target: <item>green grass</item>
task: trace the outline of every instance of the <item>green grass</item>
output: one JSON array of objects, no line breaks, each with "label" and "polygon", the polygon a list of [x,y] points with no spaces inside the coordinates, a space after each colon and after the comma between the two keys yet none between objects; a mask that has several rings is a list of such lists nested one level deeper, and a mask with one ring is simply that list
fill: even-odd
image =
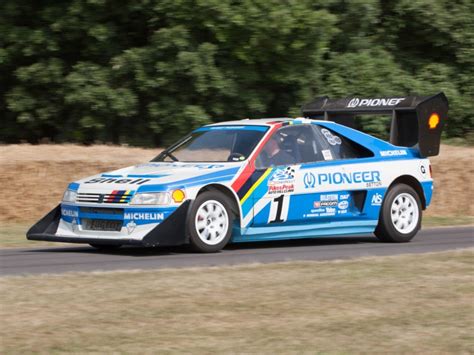
[{"label": "green grass", "polygon": [[426,228],[446,226],[474,225],[474,216],[423,216],[423,227]]},{"label": "green grass", "polygon": [[26,241],[26,231],[32,226],[25,223],[6,223],[4,222],[0,224],[0,247],[19,247],[31,245],[31,246],[45,244],[38,242]]},{"label": "green grass", "polygon": [[[36,241],[30,241],[26,239],[26,232],[31,226],[31,224],[21,223],[8,223],[2,222],[0,225],[0,248],[17,247],[34,247],[51,246],[68,245],[64,243],[56,243]],[[430,217],[423,216],[423,228],[428,228],[445,226],[468,225],[474,225],[474,216],[444,217],[436,217],[428,216]]]},{"label": "green grass", "polygon": [[298,262],[244,266],[143,271],[80,273],[0,278],[1,297],[0,302],[0,352],[5,354],[38,352],[45,353],[190,353],[194,354],[249,353],[255,354],[322,353],[472,353],[474,347],[473,250],[440,253],[371,258],[347,261],[317,262]]}]

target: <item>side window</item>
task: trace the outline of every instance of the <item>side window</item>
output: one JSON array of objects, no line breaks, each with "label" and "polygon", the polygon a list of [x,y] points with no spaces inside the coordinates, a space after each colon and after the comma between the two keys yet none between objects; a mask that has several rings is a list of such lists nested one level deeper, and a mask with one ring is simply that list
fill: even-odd
[{"label": "side window", "polygon": [[314,126],[316,137],[322,147],[323,156],[323,160],[332,160],[351,159],[372,157],[373,153],[364,147],[329,129],[315,125]]},{"label": "side window", "polygon": [[321,159],[321,148],[315,138],[315,132],[312,125],[291,125],[283,127],[276,131],[263,148],[256,160],[256,169],[268,168],[272,166],[291,165],[317,161]]}]

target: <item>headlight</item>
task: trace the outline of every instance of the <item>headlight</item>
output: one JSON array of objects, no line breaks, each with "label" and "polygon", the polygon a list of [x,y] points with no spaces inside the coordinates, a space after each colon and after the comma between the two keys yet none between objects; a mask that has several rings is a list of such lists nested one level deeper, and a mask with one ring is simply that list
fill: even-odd
[{"label": "headlight", "polygon": [[170,202],[170,197],[168,192],[160,192],[156,193],[139,193],[135,194],[130,203],[130,204],[135,205],[168,205]]},{"label": "headlight", "polygon": [[77,194],[76,192],[68,189],[68,190],[65,191],[63,197],[63,202],[75,202]]}]

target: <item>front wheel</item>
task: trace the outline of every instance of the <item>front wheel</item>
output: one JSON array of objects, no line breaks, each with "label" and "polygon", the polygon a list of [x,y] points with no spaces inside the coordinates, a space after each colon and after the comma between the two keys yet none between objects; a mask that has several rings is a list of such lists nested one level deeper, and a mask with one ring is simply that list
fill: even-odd
[{"label": "front wheel", "polygon": [[375,231],[377,238],[385,242],[409,242],[417,233],[421,226],[422,214],[420,197],[412,187],[404,184],[397,184],[388,191],[383,203],[378,225]]},{"label": "front wheel", "polygon": [[225,195],[216,191],[207,191],[197,196],[192,206],[187,222],[187,230],[190,243],[193,249],[200,252],[215,252],[221,250],[229,241],[231,237],[233,216],[231,208],[231,203]]}]

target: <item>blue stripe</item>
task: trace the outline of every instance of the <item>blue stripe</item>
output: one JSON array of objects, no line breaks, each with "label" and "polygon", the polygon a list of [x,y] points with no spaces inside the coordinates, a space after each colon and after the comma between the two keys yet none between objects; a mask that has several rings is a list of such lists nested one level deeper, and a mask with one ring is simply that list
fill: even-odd
[{"label": "blue stripe", "polygon": [[194,132],[201,132],[213,130],[246,130],[255,131],[266,132],[269,128],[270,127],[266,126],[248,125],[242,124],[244,125],[237,125],[215,126],[206,126],[195,130]]},{"label": "blue stripe", "polygon": [[247,199],[242,206],[242,216],[246,216],[255,205],[258,201],[264,197],[268,190],[268,181],[270,177],[273,174],[274,170],[267,175],[267,176],[260,184],[252,193]]},{"label": "blue stripe", "polygon": [[309,163],[305,163],[301,164],[300,169],[301,170],[316,168],[322,167],[339,165],[344,166],[342,165],[357,164],[362,164],[377,163],[384,162],[390,160],[405,160],[409,161],[413,159],[411,159],[404,156],[403,159],[397,159],[381,157],[376,158],[372,157],[366,158],[357,158],[345,160],[344,159],[338,160],[325,161],[321,161]]},{"label": "blue stripe", "polygon": [[225,177],[226,177],[230,175],[236,176],[234,175],[239,171],[240,167],[241,166],[233,168],[232,168],[216,172],[214,172],[194,177],[182,180],[179,180],[171,183],[173,184],[177,184],[184,185],[204,180],[215,179]]},{"label": "blue stripe", "polygon": [[421,182],[422,187],[425,197],[426,206],[428,206],[430,205],[433,193],[434,186],[433,181],[423,181],[425,182]]},{"label": "blue stripe", "polygon": [[123,220],[123,215],[121,214],[115,214],[95,213],[88,213],[80,212],[79,210],[79,218],[84,219],[95,219],[114,220]]}]

